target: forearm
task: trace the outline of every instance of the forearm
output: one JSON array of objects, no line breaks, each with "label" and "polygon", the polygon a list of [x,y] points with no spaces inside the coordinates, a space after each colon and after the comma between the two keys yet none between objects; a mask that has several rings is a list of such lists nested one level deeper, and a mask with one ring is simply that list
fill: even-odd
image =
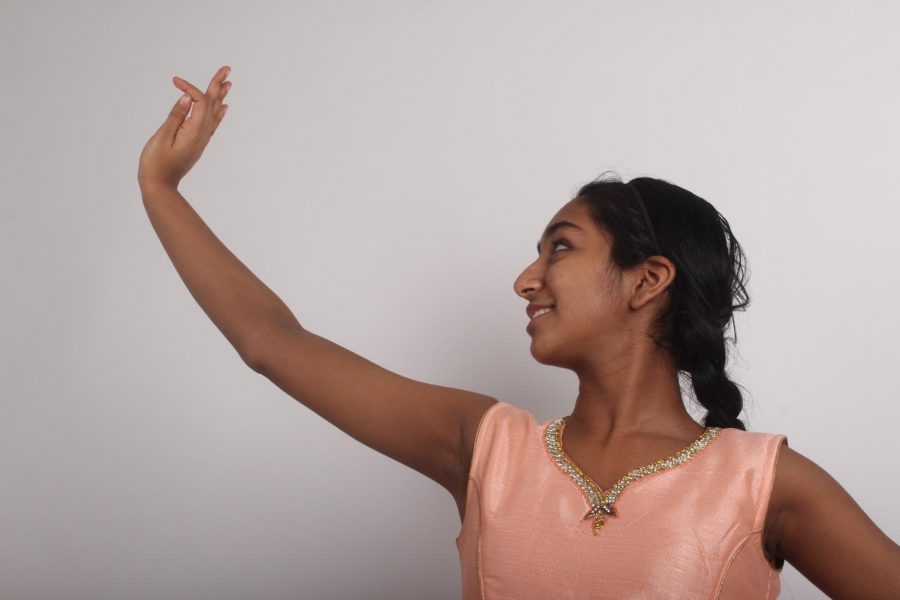
[{"label": "forearm", "polygon": [[176,188],[162,186],[151,189],[142,189],[143,203],[152,225],[178,273],[193,297],[245,361],[252,350],[270,332],[279,328],[301,327],[299,323],[281,299],[251,272],[214,234]]}]

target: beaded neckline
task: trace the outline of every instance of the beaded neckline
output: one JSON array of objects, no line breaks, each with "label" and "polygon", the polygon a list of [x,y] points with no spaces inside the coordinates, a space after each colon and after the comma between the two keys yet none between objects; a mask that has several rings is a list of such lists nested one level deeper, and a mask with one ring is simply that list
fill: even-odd
[{"label": "beaded neckline", "polygon": [[554,419],[546,426],[543,437],[545,448],[558,467],[578,485],[591,507],[581,520],[594,518],[593,531],[596,536],[605,523],[606,516],[617,516],[614,503],[628,484],[654,473],[670,469],[684,462],[701,452],[720,431],[720,427],[708,427],[688,446],[671,455],[644,466],[632,470],[617,480],[606,492],[575,464],[563,449],[562,442],[562,433],[569,416]]}]

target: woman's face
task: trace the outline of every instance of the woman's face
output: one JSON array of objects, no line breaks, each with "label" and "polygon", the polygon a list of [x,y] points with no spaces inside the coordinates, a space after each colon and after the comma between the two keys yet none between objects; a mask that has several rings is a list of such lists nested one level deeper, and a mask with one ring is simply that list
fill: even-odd
[{"label": "woman's face", "polygon": [[[628,303],[624,292],[629,278],[616,276],[610,261],[610,239],[594,222],[585,203],[576,199],[563,206],[548,224],[549,234],[539,241],[539,257],[521,273],[514,283],[516,293],[527,301],[542,305],[553,305],[550,312],[527,321],[527,330],[532,339],[531,352],[538,362],[560,366],[575,367],[586,362],[590,356],[613,350],[618,334],[624,335],[629,326]],[[554,226],[566,221],[572,225]]]}]

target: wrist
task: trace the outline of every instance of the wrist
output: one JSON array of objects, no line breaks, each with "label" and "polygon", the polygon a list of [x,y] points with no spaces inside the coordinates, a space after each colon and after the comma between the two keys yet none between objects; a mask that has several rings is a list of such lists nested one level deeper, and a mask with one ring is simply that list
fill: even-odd
[{"label": "wrist", "polygon": [[177,186],[178,185],[160,181],[139,180],[139,186],[142,196],[145,198],[163,193],[172,192],[178,192]]}]

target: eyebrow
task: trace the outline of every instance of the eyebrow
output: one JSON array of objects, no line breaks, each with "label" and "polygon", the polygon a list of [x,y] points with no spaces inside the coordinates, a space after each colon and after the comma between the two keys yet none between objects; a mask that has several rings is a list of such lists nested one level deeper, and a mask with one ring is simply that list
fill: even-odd
[{"label": "eyebrow", "polygon": [[[543,240],[550,236],[559,229],[564,227],[573,228],[583,232],[581,227],[569,221],[562,220],[549,225],[546,229],[541,239]],[[537,252],[539,256],[541,243],[540,239],[537,243]]]}]

